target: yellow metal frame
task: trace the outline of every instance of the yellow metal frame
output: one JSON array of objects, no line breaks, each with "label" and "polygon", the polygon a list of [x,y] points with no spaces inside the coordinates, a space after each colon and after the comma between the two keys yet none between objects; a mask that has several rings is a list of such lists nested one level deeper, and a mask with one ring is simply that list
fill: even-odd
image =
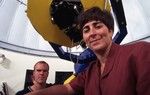
[{"label": "yellow metal frame", "polygon": [[[27,15],[30,21],[37,32],[47,41],[55,43],[61,45],[69,47],[72,47],[76,45],[71,41],[69,37],[63,33],[64,32],[60,30],[57,26],[58,25],[52,24],[50,14],[49,7],[52,1],[53,0],[28,0],[27,9]],[[82,3],[85,10],[92,7],[93,6],[98,6],[103,9],[104,9],[105,5],[105,0],[81,0],[81,4]],[[110,10],[110,7],[108,7],[108,10]],[[108,6],[110,6],[109,3]]]}]

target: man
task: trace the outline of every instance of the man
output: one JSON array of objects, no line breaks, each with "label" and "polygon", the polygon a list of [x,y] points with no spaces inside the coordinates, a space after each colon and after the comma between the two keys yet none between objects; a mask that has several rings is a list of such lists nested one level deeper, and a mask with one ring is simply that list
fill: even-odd
[{"label": "man", "polygon": [[104,10],[103,11],[97,7],[94,7],[80,14],[78,20],[78,28],[82,31],[83,37],[83,39],[87,46],[94,52],[97,57],[97,59],[89,64],[89,66],[86,70],[82,72],[74,79],[68,84],[55,86],[27,94],[30,95],[72,95],[77,94],[84,91],[84,95],[150,95],[150,43],[146,42],[139,42],[134,44],[126,45],[118,45],[112,42],[112,37],[114,29],[114,23],[112,15],[108,12]]},{"label": "man", "polygon": [[42,89],[53,85],[51,84],[47,84],[46,82],[49,72],[49,67],[48,63],[47,63],[44,61],[39,61],[34,65],[34,69],[32,77],[33,83],[33,85],[32,86],[28,86],[28,87],[22,90],[17,92],[16,95],[23,95],[30,92]]}]

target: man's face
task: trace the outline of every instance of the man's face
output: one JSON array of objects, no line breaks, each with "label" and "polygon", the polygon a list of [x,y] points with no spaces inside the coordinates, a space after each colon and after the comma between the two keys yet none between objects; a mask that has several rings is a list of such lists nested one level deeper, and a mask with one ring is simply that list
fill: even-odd
[{"label": "man's face", "polygon": [[84,25],[82,29],[83,34],[83,38],[88,47],[94,51],[104,50],[108,48],[107,47],[111,44],[112,40],[112,35],[113,35],[112,31],[110,31],[106,25],[100,21],[90,21]]},{"label": "man's face", "polygon": [[33,80],[38,83],[40,84],[45,83],[46,83],[47,78],[49,73],[47,64],[43,64],[39,63],[35,66],[35,69],[33,73]]}]

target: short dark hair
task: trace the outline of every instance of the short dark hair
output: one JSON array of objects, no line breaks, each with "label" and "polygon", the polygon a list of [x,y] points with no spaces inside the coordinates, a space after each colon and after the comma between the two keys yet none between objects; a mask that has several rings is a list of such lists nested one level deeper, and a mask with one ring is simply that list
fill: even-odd
[{"label": "short dark hair", "polygon": [[80,14],[79,15],[77,19],[77,24],[80,31],[82,31],[83,26],[88,22],[91,21],[95,20],[98,21],[102,21],[109,29],[114,31],[114,21],[113,17],[111,13],[105,10],[102,10],[98,7],[93,7],[89,9],[84,12],[83,12]]},{"label": "short dark hair", "polygon": [[34,71],[37,64],[46,64],[48,66],[48,70],[49,70],[49,66],[47,62],[43,61],[38,61],[34,66]]}]

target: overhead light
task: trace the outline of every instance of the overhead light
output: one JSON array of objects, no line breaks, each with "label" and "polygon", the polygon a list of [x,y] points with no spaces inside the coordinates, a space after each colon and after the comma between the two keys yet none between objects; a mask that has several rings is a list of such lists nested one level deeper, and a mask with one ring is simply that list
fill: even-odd
[{"label": "overhead light", "polygon": [[0,54],[0,64],[4,63],[3,62],[6,58],[4,54]]}]

